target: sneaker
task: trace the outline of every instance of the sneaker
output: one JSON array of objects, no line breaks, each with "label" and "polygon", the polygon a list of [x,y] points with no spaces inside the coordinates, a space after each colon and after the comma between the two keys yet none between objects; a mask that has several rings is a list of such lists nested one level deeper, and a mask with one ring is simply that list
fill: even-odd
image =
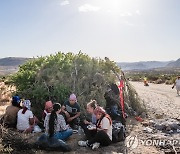
[{"label": "sneaker", "polygon": [[92,150],[99,148],[100,144],[101,143],[95,142],[92,147]]},{"label": "sneaker", "polygon": [[78,141],[78,145],[83,147],[87,147],[87,141]]},{"label": "sneaker", "polygon": [[77,134],[78,132],[78,130],[73,129],[73,134]]}]

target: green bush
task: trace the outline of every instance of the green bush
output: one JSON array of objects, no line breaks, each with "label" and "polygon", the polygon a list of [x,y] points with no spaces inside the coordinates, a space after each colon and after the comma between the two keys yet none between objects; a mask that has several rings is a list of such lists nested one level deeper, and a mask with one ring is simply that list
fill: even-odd
[{"label": "green bush", "polygon": [[112,70],[116,71],[117,73],[121,72],[119,68],[114,62],[107,60],[92,58],[87,55],[80,52],[78,54],[68,53],[66,54],[59,52],[57,54],[44,57],[35,58],[29,61],[20,67],[19,71],[10,78],[10,82],[14,84],[18,90],[15,92],[25,99],[30,99],[32,103],[33,108],[36,115],[41,116],[42,111],[44,107],[44,103],[48,100],[52,100],[54,102],[59,102],[62,104],[69,97],[70,93],[75,93],[77,96],[80,105],[84,110],[86,103],[92,99],[96,99],[100,105],[105,106],[104,94],[106,89],[107,84],[111,83],[116,81],[116,77]]}]

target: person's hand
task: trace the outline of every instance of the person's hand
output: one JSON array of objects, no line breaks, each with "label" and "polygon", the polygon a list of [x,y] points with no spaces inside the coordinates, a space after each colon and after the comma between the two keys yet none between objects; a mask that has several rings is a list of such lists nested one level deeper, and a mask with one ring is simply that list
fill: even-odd
[{"label": "person's hand", "polygon": [[86,127],[90,130],[95,130],[96,128],[96,126],[94,125],[89,125]]},{"label": "person's hand", "polygon": [[90,124],[90,122],[86,120],[84,120],[84,124]]},{"label": "person's hand", "polygon": [[74,119],[71,117],[66,120],[69,122],[70,122]]},{"label": "person's hand", "polygon": [[70,118],[70,114],[66,111],[65,112],[64,111],[65,115],[67,118],[68,120]]},{"label": "person's hand", "polygon": [[66,125],[67,129],[71,128],[70,127],[69,124]]}]

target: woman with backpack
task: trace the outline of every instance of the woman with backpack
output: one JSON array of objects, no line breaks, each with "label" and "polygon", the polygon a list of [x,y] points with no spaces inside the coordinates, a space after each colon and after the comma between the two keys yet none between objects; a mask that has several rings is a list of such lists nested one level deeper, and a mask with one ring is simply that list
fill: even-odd
[{"label": "woman with backpack", "polygon": [[88,146],[93,148],[91,149],[95,149],[97,148],[101,145],[103,146],[107,146],[111,144],[112,142],[112,121],[110,117],[102,107],[99,106],[98,105],[94,111],[94,115],[95,113],[97,121],[96,123],[96,127],[92,128],[88,128],[94,130],[94,129],[96,130],[96,134],[95,135],[92,139],[85,141],[80,141],[78,142],[79,146]]}]

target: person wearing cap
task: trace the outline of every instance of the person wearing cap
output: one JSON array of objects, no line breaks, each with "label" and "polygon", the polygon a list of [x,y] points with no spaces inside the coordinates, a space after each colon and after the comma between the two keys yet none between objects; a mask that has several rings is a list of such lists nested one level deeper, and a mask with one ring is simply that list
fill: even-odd
[{"label": "person wearing cap", "polygon": [[21,102],[20,97],[16,95],[17,96],[13,96],[12,98],[12,102],[11,102],[12,104],[6,108],[5,115],[4,113],[3,119],[4,125],[8,127],[9,128],[16,128],[17,120],[17,114],[20,109],[21,109],[20,102]]},{"label": "person wearing cap", "polygon": [[177,95],[180,96],[179,92],[180,90],[180,76],[178,76],[174,83],[173,88],[172,86],[172,90],[176,85]]},{"label": "person wearing cap", "polygon": [[53,108],[53,104],[52,101],[48,101],[45,103],[45,107],[42,115],[42,118],[43,122],[47,114],[52,112]]},{"label": "person wearing cap", "polygon": [[23,103],[23,107],[22,109],[18,111],[17,118],[17,128],[20,132],[31,133],[33,130],[35,124],[38,123],[38,119],[34,116],[31,110],[31,104],[30,100],[24,100]]},{"label": "person wearing cap", "polygon": [[78,144],[80,146],[88,146],[93,148],[91,149],[95,149],[97,148],[101,145],[103,146],[107,146],[111,144],[112,142],[112,121],[110,117],[102,107],[99,106],[98,105],[94,111],[94,113],[96,116],[97,121],[96,126],[95,128],[92,128],[96,130],[96,132],[93,137],[93,138],[90,139],[86,141],[79,141]]},{"label": "person wearing cap", "polygon": [[62,107],[62,113],[66,114],[65,115],[66,120],[68,124],[69,124],[71,128],[76,129],[77,129],[77,127],[79,124],[79,119],[78,119],[80,115],[80,107],[77,101],[77,99],[75,94],[71,94],[68,101],[65,102]]}]

